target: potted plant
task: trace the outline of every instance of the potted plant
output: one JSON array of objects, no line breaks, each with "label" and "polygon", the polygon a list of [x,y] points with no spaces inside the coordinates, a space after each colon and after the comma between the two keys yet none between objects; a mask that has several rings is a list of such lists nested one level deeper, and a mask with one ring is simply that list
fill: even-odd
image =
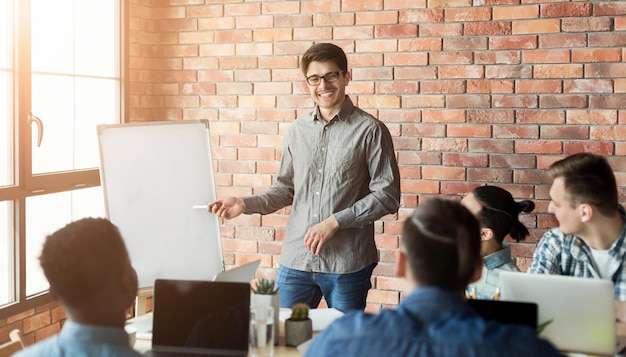
[{"label": "potted plant", "polygon": [[279,304],[280,300],[278,290],[273,279],[259,278],[251,288],[251,308],[262,307],[272,307],[274,310],[274,328],[275,344],[278,344],[279,328],[279,318],[280,306]]},{"label": "potted plant", "polygon": [[309,317],[309,306],[304,303],[295,303],[292,308],[291,316],[285,320],[285,343],[289,346],[297,346],[306,341],[312,338],[312,321]]}]

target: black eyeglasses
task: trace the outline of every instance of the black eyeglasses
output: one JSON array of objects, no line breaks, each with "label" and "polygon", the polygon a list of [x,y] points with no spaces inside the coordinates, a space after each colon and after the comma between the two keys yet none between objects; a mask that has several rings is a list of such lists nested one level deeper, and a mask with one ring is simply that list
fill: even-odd
[{"label": "black eyeglasses", "polygon": [[330,83],[336,82],[338,79],[340,74],[342,74],[347,71],[344,70],[342,71],[336,71],[327,73],[323,76],[313,75],[306,78],[307,83],[312,86],[318,86],[323,78],[325,82]]}]

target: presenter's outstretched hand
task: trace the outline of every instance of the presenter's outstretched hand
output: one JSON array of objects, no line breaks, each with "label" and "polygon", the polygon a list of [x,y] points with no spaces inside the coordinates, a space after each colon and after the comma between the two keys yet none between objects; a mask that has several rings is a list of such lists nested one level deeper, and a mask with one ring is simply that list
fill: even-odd
[{"label": "presenter's outstretched hand", "polygon": [[215,214],[219,217],[227,219],[232,219],[238,216],[243,213],[246,207],[244,202],[241,198],[237,197],[228,197],[216,200],[208,204],[208,211]]}]

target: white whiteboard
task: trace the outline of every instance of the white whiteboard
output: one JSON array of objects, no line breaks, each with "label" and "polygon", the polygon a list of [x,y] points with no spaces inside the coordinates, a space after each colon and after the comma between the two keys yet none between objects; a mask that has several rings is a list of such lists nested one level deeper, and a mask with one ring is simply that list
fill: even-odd
[{"label": "white whiteboard", "polygon": [[189,121],[168,121],[103,125],[98,126],[101,180],[104,192],[106,213],[111,222],[118,226],[127,245],[132,263],[137,272],[140,288],[152,287],[156,278],[171,279],[208,280],[224,269],[218,218],[204,209],[191,209],[195,205],[205,205],[215,199],[215,189],[208,124],[206,120]]}]

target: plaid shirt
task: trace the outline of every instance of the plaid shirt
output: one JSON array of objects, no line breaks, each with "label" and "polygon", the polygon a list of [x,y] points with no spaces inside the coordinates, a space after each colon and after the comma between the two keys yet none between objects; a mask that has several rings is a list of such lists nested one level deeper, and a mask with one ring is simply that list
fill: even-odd
[{"label": "plaid shirt", "polygon": [[[572,235],[564,235],[558,228],[554,228],[544,234],[537,246],[534,255],[532,264],[528,271],[530,273],[567,275],[580,277],[601,278],[595,266],[589,246],[581,239]],[[609,249],[608,254],[619,266],[612,276],[615,288],[615,300],[626,301],[626,243],[626,221],[619,236]],[[622,217],[626,219],[624,209],[620,205],[619,212]]]}]

